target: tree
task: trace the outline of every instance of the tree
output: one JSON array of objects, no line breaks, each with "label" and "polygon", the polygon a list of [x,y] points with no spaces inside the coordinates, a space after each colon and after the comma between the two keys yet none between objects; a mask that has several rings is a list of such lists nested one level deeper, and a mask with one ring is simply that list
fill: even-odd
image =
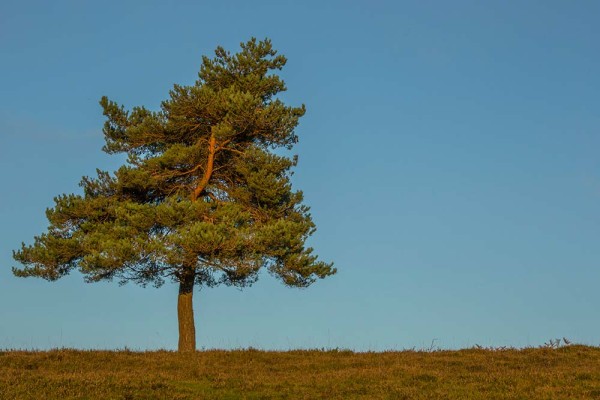
[{"label": "tree", "polygon": [[234,55],[218,46],[214,58],[203,57],[198,80],[191,86],[175,85],[158,111],[151,111],[142,106],[128,110],[105,97],[100,101],[106,120],[103,130],[106,143],[102,150],[110,154],[126,153],[128,162],[113,173],[97,170],[97,177],[82,177],[83,194],[64,194],[54,198],[55,206],[46,210],[49,226],[47,232],[35,237],[32,245],[24,245],[12,255],[24,267],[12,269],[15,275],[21,277],[35,276],[53,281],[77,268],[89,282],[118,278],[121,283],[132,281],[144,286],[150,283],[158,287],[168,278],[179,284],[178,306],[179,351],[194,351],[196,345],[192,298],[194,287],[223,284],[245,287],[256,281],[260,269],[265,268],[290,287],[303,287],[337,272],[331,264],[319,261],[305,241],[316,230],[308,209],[304,204],[302,192],[292,190],[290,176],[298,158],[285,156],[279,149],[290,149],[297,142],[296,127],[306,108],[286,106],[276,95],[286,89],[283,80],[273,72],[286,65],[286,58],[273,49],[270,40],[258,41],[252,38]]}]

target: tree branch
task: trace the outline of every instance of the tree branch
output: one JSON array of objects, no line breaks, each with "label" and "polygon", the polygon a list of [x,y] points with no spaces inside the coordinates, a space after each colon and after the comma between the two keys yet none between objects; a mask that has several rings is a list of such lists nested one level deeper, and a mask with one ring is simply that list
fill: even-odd
[{"label": "tree branch", "polygon": [[212,132],[209,141],[209,154],[206,168],[203,176],[199,184],[194,190],[191,195],[191,200],[195,202],[206,187],[210,179],[213,172],[215,154],[216,152],[216,139]]}]

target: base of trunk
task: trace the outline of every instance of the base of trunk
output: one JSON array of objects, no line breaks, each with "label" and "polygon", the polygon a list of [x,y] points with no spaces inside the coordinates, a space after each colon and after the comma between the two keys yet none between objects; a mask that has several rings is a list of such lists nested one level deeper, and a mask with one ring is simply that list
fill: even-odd
[{"label": "base of trunk", "polygon": [[193,299],[194,273],[183,275],[180,281],[178,300],[177,308],[178,314],[179,333],[178,352],[194,352],[196,349],[196,341],[193,308],[192,297]]}]

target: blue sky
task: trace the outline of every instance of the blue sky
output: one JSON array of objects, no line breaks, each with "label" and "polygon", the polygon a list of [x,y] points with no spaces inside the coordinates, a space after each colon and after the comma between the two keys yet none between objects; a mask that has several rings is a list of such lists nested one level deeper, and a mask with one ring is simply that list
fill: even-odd
[{"label": "blue sky", "polygon": [[57,282],[12,277],[12,251],[46,229],[45,211],[56,194],[78,192],[80,176],[93,174],[96,168],[115,170],[124,160],[101,153],[103,120],[98,102],[102,94],[127,106],[143,105],[156,109],[174,83],[193,84],[203,54],[210,54],[218,44],[232,50],[252,36],[268,37],[289,62],[281,74],[289,88],[283,99],[292,104],[305,103],[308,110],[297,131],[300,141],[295,150],[300,160],[294,179],[295,187],[303,190],[318,228],[310,242],[322,259],[335,261],[339,273],[304,290],[288,289],[267,275],[251,288],[241,291],[227,287],[198,291],[194,300],[199,347],[237,348],[251,346],[268,349],[331,347],[372,350],[430,347],[431,342],[446,349],[481,345],[535,346],[557,336],[592,345],[600,345],[600,153],[600,50],[600,3],[593,1],[411,1],[145,2],[0,1],[0,182],[0,348],[94,348],[175,349],[177,341],[175,284],[156,289],[113,283],[85,284],[78,272]]}]

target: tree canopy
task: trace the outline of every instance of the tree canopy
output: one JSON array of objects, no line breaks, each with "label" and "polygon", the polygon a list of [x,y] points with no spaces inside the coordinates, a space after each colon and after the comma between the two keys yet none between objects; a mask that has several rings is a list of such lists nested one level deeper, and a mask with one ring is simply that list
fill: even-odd
[{"label": "tree canopy", "polygon": [[81,182],[83,194],[64,194],[56,197],[54,206],[46,211],[49,224],[47,232],[35,237],[32,245],[23,244],[12,256],[24,266],[12,269],[15,275],[23,277],[34,276],[54,281],[77,268],[89,282],[117,278],[122,282],[132,281],[142,285],[151,284],[159,286],[168,278],[180,283],[189,293],[194,285],[213,286],[219,284],[247,286],[255,281],[261,268],[266,268],[288,286],[302,287],[336,272],[331,263],[321,262],[305,242],[315,229],[308,207],[304,205],[302,192],[292,189],[290,177],[297,158],[277,149],[291,149],[298,139],[294,129],[305,112],[305,106],[287,106],[277,95],[286,89],[284,82],[274,71],[281,70],[287,60],[273,49],[270,40],[258,41],[254,38],[241,45],[241,50],[235,55],[218,46],[212,59],[204,55],[197,82],[191,86],[175,85],[157,112],[141,106],[129,110],[104,96],[100,101],[106,120],[103,130],[106,142],[103,150],[109,154],[126,153],[128,162],[113,173],[98,170],[96,177],[84,177]]}]

